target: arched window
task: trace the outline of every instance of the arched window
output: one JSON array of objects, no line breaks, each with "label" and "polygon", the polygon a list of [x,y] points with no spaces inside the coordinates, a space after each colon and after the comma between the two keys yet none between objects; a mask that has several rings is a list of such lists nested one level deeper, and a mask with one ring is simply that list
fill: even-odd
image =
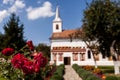
[{"label": "arched window", "polygon": [[57,23],[56,27],[57,31],[59,29],[59,25]]},{"label": "arched window", "polygon": [[89,49],[88,52],[88,59],[91,59],[91,53]]}]

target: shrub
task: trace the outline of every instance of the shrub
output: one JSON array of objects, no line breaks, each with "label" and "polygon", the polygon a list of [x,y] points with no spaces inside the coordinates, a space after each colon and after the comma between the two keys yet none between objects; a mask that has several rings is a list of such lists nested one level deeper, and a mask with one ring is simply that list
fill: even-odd
[{"label": "shrub", "polygon": [[118,80],[120,80],[120,77],[117,77]]},{"label": "shrub", "polygon": [[76,72],[78,69],[79,68],[81,68],[76,64],[72,64],[74,65],[72,66]]},{"label": "shrub", "polygon": [[116,76],[107,76],[105,80],[118,80]]},{"label": "shrub", "polygon": [[83,80],[100,80],[102,79],[96,76],[90,72],[86,70],[85,70],[81,67],[75,64],[72,66],[79,75]]},{"label": "shrub", "polygon": [[62,80],[62,76],[61,78],[60,76],[56,74],[56,76],[54,73],[54,77],[53,75],[50,80],[57,80],[55,79],[59,80]]},{"label": "shrub", "polygon": [[86,71],[84,72],[82,72],[81,77],[83,80],[85,80],[89,77],[93,75],[94,74],[89,73],[91,72]]},{"label": "shrub", "polygon": [[55,79],[59,80],[63,80],[64,70],[64,65],[63,64],[58,66],[56,71],[54,73],[50,79],[51,80],[57,80]]},{"label": "shrub", "polygon": [[3,78],[0,74],[0,80],[6,80],[6,78]]},{"label": "shrub", "polygon": [[[8,47],[2,50],[0,58],[0,80],[24,80],[22,79],[27,80],[39,80],[37,79],[43,80],[44,76],[45,75],[42,75],[43,70],[46,69],[47,62],[47,58],[44,56],[42,52],[34,52],[34,47],[32,43],[32,41],[28,41],[26,45],[19,50]],[[34,54],[36,53],[36,55],[32,55]]]},{"label": "shrub", "polygon": [[92,75],[86,78],[88,79],[85,80],[103,80],[98,77],[94,75]]},{"label": "shrub", "polygon": [[56,74],[59,75],[61,78],[63,75],[63,70],[59,69],[54,73],[58,73]]}]

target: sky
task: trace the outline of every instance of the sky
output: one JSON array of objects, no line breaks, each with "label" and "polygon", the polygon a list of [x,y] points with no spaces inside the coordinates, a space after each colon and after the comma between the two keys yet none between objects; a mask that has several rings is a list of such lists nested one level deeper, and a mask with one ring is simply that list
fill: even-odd
[{"label": "sky", "polygon": [[92,0],[0,0],[0,32],[3,33],[4,33],[3,27],[8,21],[11,13],[16,13],[17,16],[19,16],[20,20],[21,23],[24,24],[24,39],[28,40],[32,40],[34,44],[34,45],[38,45],[40,43],[50,44],[50,40],[49,39],[52,33],[52,24],[53,20],[55,17],[55,11],[57,6],[59,6],[60,16],[63,22],[63,29],[75,29],[81,27],[82,23],[82,20],[84,15],[83,13],[87,6],[86,5],[85,1],[89,3]]}]

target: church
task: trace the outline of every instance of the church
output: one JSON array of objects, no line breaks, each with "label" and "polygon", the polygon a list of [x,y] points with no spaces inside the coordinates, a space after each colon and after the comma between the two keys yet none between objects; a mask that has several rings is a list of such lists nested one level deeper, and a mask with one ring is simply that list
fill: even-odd
[{"label": "church", "polygon": [[[84,42],[85,41],[83,41],[79,39],[73,39],[71,42],[70,38],[70,34],[75,33],[76,29],[72,30],[74,29],[70,30],[64,30],[62,29],[63,25],[62,24],[62,20],[59,14],[60,14],[59,11],[59,7],[57,7],[56,10],[55,19],[54,17],[52,29],[53,31],[50,37],[50,43],[51,49],[50,47],[51,52],[50,53],[51,57],[50,58],[50,62],[55,64],[58,65],[62,64],[69,65],[77,64],[82,66],[87,65],[95,65],[92,52],[91,52],[87,46]],[[97,65],[106,66],[104,65],[108,66],[112,66],[113,64],[113,60],[112,62],[111,58],[108,58],[100,54],[96,54],[98,55],[95,55],[95,57]]]}]

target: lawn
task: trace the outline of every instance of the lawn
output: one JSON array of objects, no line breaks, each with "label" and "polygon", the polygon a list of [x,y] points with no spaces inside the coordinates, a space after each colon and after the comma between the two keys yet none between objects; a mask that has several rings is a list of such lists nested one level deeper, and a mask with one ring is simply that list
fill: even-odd
[{"label": "lawn", "polygon": [[100,68],[104,74],[114,74],[114,66],[98,66],[99,70]]},{"label": "lawn", "polygon": [[120,74],[116,75],[114,73],[114,66],[98,66],[98,68],[102,70],[103,74],[105,74],[107,76],[115,76],[119,78],[120,80]]}]

